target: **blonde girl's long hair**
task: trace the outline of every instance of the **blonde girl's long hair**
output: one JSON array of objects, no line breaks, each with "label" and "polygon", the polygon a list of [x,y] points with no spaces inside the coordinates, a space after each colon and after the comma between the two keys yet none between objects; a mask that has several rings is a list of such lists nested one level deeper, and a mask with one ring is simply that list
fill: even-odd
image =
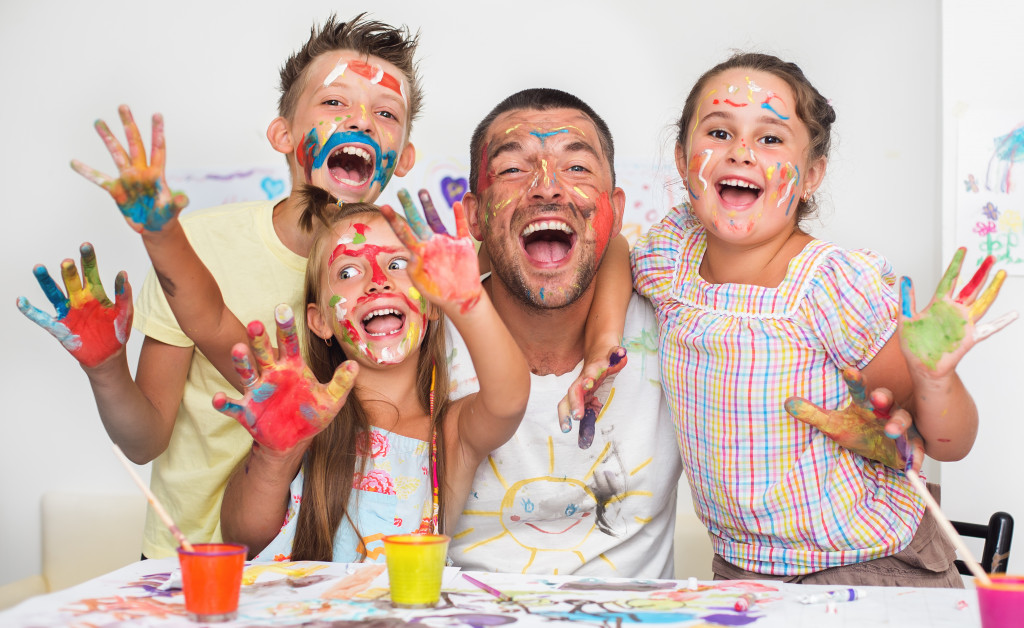
[{"label": "blonde girl's long hair", "polygon": [[[354,508],[350,508],[355,473],[364,471],[366,462],[358,453],[369,451],[369,417],[358,398],[358,376],[356,385],[342,408],[328,427],[315,436],[305,455],[303,494],[291,556],[292,560],[332,561],[334,538],[343,519],[349,522],[360,539]],[[332,228],[340,220],[361,214],[382,215],[375,205],[364,203],[346,203],[340,208],[328,192],[308,186],[300,193],[306,205],[301,222],[315,231],[305,276],[305,304],[316,304],[323,312],[329,312],[328,296],[322,289],[324,280],[323,263],[333,249]],[[446,338],[443,314],[429,321],[418,356],[416,389],[418,399],[424,408],[429,408],[433,369],[436,368],[432,435],[436,433],[437,451],[436,459],[440,510],[438,522],[444,522],[445,468],[445,441],[442,426],[449,407],[449,378],[446,357]],[[340,342],[328,344],[309,330],[307,325],[304,341],[305,357],[310,368],[320,382],[325,383],[331,379],[337,367],[347,359]],[[365,548],[361,545],[358,552],[365,558]]]}]

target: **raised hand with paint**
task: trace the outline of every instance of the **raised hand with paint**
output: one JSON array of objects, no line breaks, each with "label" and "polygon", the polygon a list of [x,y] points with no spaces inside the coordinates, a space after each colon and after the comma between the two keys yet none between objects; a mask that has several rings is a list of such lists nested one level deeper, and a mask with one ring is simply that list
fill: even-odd
[{"label": "raised hand with paint", "polygon": [[167,185],[164,172],[166,152],[162,114],[153,114],[152,125],[152,157],[148,164],[142,138],[128,106],[120,105],[118,112],[127,136],[128,153],[120,144],[104,121],[98,119],[94,125],[118,168],[119,176],[115,179],[92,168],[77,160],[71,162],[72,168],[81,175],[105,189],[114,200],[130,226],[137,232],[161,230],[167,222],[175,218],[189,202],[184,194],[172,192]]},{"label": "raised hand with paint", "polygon": [[956,261],[929,309],[910,319],[913,306],[905,297],[902,317],[893,269],[881,256],[868,250],[845,250],[810,236],[800,223],[815,210],[814,195],[825,175],[835,111],[796,65],[768,55],[740,53],[703,74],[691,90],[679,119],[674,158],[689,198],[640,239],[632,254],[636,290],[651,299],[659,314],[662,384],[674,413],[683,458],[698,515],[709,528],[715,553],[714,574],[719,578],[784,577],[807,583],[861,582],[882,585],[963,586],[946,545],[931,542],[936,526],[903,472],[906,464],[918,468],[924,453],[939,460],[961,459],[973,445],[978,419],[975,404],[952,369],[975,337],[973,323],[996,295],[997,284],[973,304],[984,273],[971,282],[956,304],[950,287],[960,267]]},{"label": "raised hand with paint", "polygon": [[17,307],[24,315],[51,334],[85,367],[95,367],[122,350],[129,337],[133,311],[130,285],[123,270],[115,277],[115,302],[111,302],[104,291],[97,267],[95,251],[90,243],[83,243],[80,248],[82,268],[81,279],[74,261],[66,258],[60,265],[66,293],[61,291],[43,265],[34,266],[33,273],[47,298],[54,307],[55,316],[34,307],[25,297],[17,297]]},{"label": "raised hand with paint", "polygon": [[251,348],[259,367],[258,371],[251,365],[248,347],[240,344],[233,347],[232,356],[246,392],[242,400],[230,400],[223,392],[213,397],[213,407],[238,421],[260,445],[277,450],[286,450],[322,431],[334,418],[344,403],[359,367],[351,361],[339,365],[330,381],[321,384],[302,359],[293,312],[289,306],[281,304],[275,312],[278,334],[278,355],[275,360],[267,332],[260,321],[251,322],[247,328]]},{"label": "raised hand with paint", "polygon": [[[234,352],[248,393],[240,404],[218,396],[213,403],[239,420],[265,446],[268,432],[288,420],[304,432],[299,440],[291,427],[282,447],[256,447],[229,480],[221,512],[224,538],[246,543],[259,560],[383,560],[381,537],[388,534],[442,529],[446,512],[459,512],[477,467],[487,454],[510,438],[520,423],[529,392],[529,374],[524,357],[479,286],[479,274],[464,224],[459,222],[457,239],[441,233],[423,239],[391,211],[362,203],[337,203],[322,190],[310,187],[305,192],[317,229],[306,270],[306,369],[301,360],[287,312],[279,308],[279,358],[272,360],[262,331],[252,325],[249,332],[262,375],[258,378],[239,347]],[[468,345],[480,382],[479,393],[449,400],[444,312]],[[435,212],[427,206],[429,219],[439,225]],[[413,207],[409,209],[412,223],[419,219]],[[341,485],[342,491],[321,489]]]}]

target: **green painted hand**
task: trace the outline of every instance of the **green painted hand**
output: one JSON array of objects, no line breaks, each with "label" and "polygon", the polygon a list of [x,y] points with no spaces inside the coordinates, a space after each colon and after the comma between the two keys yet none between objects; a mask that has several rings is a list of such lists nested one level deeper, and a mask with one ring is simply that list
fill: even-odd
[{"label": "green painted hand", "polygon": [[96,122],[95,127],[107,147],[119,171],[119,177],[114,179],[74,159],[70,164],[75,171],[106,190],[115,201],[130,226],[136,231],[160,231],[167,222],[175,218],[188,203],[187,197],[183,194],[171,192],[165,180],[164,167],[166,151],[162,116],[154,113],[152,127],[152,161],[147,164],[145,149],[139,130],[128,107],[122,104],[119,108],[119,114],[126,133],[128,152],[127,153],[102,120]]},{"label": "green painted hand", "polygon": [[843,375],[851,396],[851,402],[846,408],[839,410],[825,410],[806,400],[795,397],[786,400],[785,409],[794,418],[818,429],[839,445],[857,454],[899,470],[909,468],[920,469],[924,454],[923,440],[913,427],[909,414],[903,409],[893,411],[893,401],[890,393],[883,389],[877,389],[867,396],[859,370],[845,369]]},{"label": "green painted hand", "polygon": [[901,312],[899,335],[901,348],[910,368],[935,376],[947,375],[953,371],[965,353],[978,342],[1000,330],[1017,318],[1017,312],[1010,312],[986,324],[976,325],[977,321],[985,314],[995,299],[1006,277],[1005,270],[998,271],[989,286],[982,290],[988,274],[995,260],[992,256],[985,258],[974,275],[954,298],[953,293],[966,252],[966,248],[959,248],[955,254],[939,284],[931,301],[926,308],[915,314],[916,306],[912,282],[907,276],[901,279]]}]

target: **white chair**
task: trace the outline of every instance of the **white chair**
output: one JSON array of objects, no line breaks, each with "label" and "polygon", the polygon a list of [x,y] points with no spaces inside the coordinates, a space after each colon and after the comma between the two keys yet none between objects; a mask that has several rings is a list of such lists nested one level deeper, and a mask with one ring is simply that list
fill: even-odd
[{"label": "white chair", "polygon": [[141,555],[142,535],[147,503],[142,494],[102,494],[71,492],[47,492],[41,499],[42,555],[42,573],[0,587],[0,609],[7,608],[31,596],[55,591],[72,586],[139,560]]}]

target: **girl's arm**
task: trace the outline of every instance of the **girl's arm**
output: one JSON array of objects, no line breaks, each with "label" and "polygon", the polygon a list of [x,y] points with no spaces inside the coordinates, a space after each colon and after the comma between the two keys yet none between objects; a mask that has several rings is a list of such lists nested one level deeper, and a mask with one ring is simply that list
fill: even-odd
[{"label": "girl's arm", "polygon": [[[954,297],[954,290],[966,252],[966,248],[959,248],[955,254],[927,307],[915,314],[916,306],[912,283],[906,276],[901,279],[901,314],[897,341],[911,384],[910,400],[906,403],[912,410],[916,428],[924,438],[926,454],[939,461],[960,460],[972,449],[977,432],[978,420],[977,407],[955,370],[961,359],[974,345],[1005,327],[1017,317],[1016,312],[1011,312],[985,324],[975,325],[995,300],[1007,273],[1001,269],[986,288],[985,282],[995,260],[992,256],[986,258],[972,277]],[[886,383],[884,370],[893,366],[880,365],[883,372],[877,382]],[[889,363],[898,363],[898,358],[890,357]]]},{"label": "girl's arm", "polygon": [[529,369],[523,354],[494,309],[480,282],[476,255],[460,203],[454,207],[458,237],[448,235],[426,191],[422,189],[420,196],[426,220],[421,219],[406,190],[398,192],[409,222],[401,220],[389,206],[380,208],[397,235],[412,253],[408,269],[417,290],[447,315],[462,335],[473,361],[480,387],[479,393],[464,398],[459,416],[459,440],[468,448],[470,457],[480,460],[511,437],[521,421],[529,395]]},{"label": "girl's arm", "polygon": [[153,115],[152,158],[148,165],[141,135],[128,107],[121,105],[119,113],[126,132],[128,151],[123,148],[104,122],[97,121],[96,128],[119,170],[119,177],[114,179],[77,161],[72,161],[72,166],[78,173],[107,190],[118,205],[128,224],[140,234],[170,307],[182,330],[238,390],[242,390],[230,358],[231,347],[245,340],[244,326],[227,307],[216,282],[188,241],[178,217],[188,201],[184,195],[171,193],[164,178],[165,146],[162,115]]},{"label": "girl's arm", "polygon": [[[23,297],[17,299],[18,309],[31,320],[50,333],[78,360],[90,381],[101,420],[112,441],[118,445],[134,463],[145,464],[163,452],[169,441],[181,396],[192,350],[167,345],[148,338],[144,342],[139,360],[138,380],[133,380],[128,364],[124,346],[130,334],[133,310],[131,288],[123,271],[117,275],[115,283],[115,303],[109,300],[100,281],[95,252],[88,242],[80,247],[82,271],[80,279],[74,260],[66,259],[61,266],[66,295],[56,284],[44,266],[38,264],[33,271],[40,286],[55,310],[55,315],[46,314]],[[160,361],[160,376],[158,380],[145,376],[153,370],[147,367],[157,355]]]},{"label": "girl's arm", "polygon": [[626,365],[626,350],[620,346],[628,306],[632,291],[632,275],[630,266],[628,241],[620,234],[611,240],[599,267],[595,283],[595,290],[585,328],[585,349],[584,364],[579,376],[570,386],[569,390],[558,406],[559,425],[564,434],[572,430],[572,420],[580,420],[579,444],[581,448],[589,447],[593,440],[596,418],[600,412],[602,404],[594,395],[606,378],[619,372]]},{"label": "girl's arm", "polygon": [[222,502],[221,519],[224,538],[248,544],[251,556],[257,554],[276,536],[282,524],[290,493],[289,487],[314,436],[327,427],[337,415],[353,385],[359,367],[353,362],[345,362],[338,367],[332,380],[322,385],[301,359],[292,311],[288,306],[280,305],[275,313],[280,343],[276,359],[270,349],[269,337],[260,322],[249,325],[250,346],[260,368],[258,377],[250,362],[248,348],[240,344],[232,350],[238,376],[245,385],[246,393],[242,400],[231,400],[219,392],[214,398],[214,407],[235,419],[250,432],[255,441],[252,451],[229,479]]}]

